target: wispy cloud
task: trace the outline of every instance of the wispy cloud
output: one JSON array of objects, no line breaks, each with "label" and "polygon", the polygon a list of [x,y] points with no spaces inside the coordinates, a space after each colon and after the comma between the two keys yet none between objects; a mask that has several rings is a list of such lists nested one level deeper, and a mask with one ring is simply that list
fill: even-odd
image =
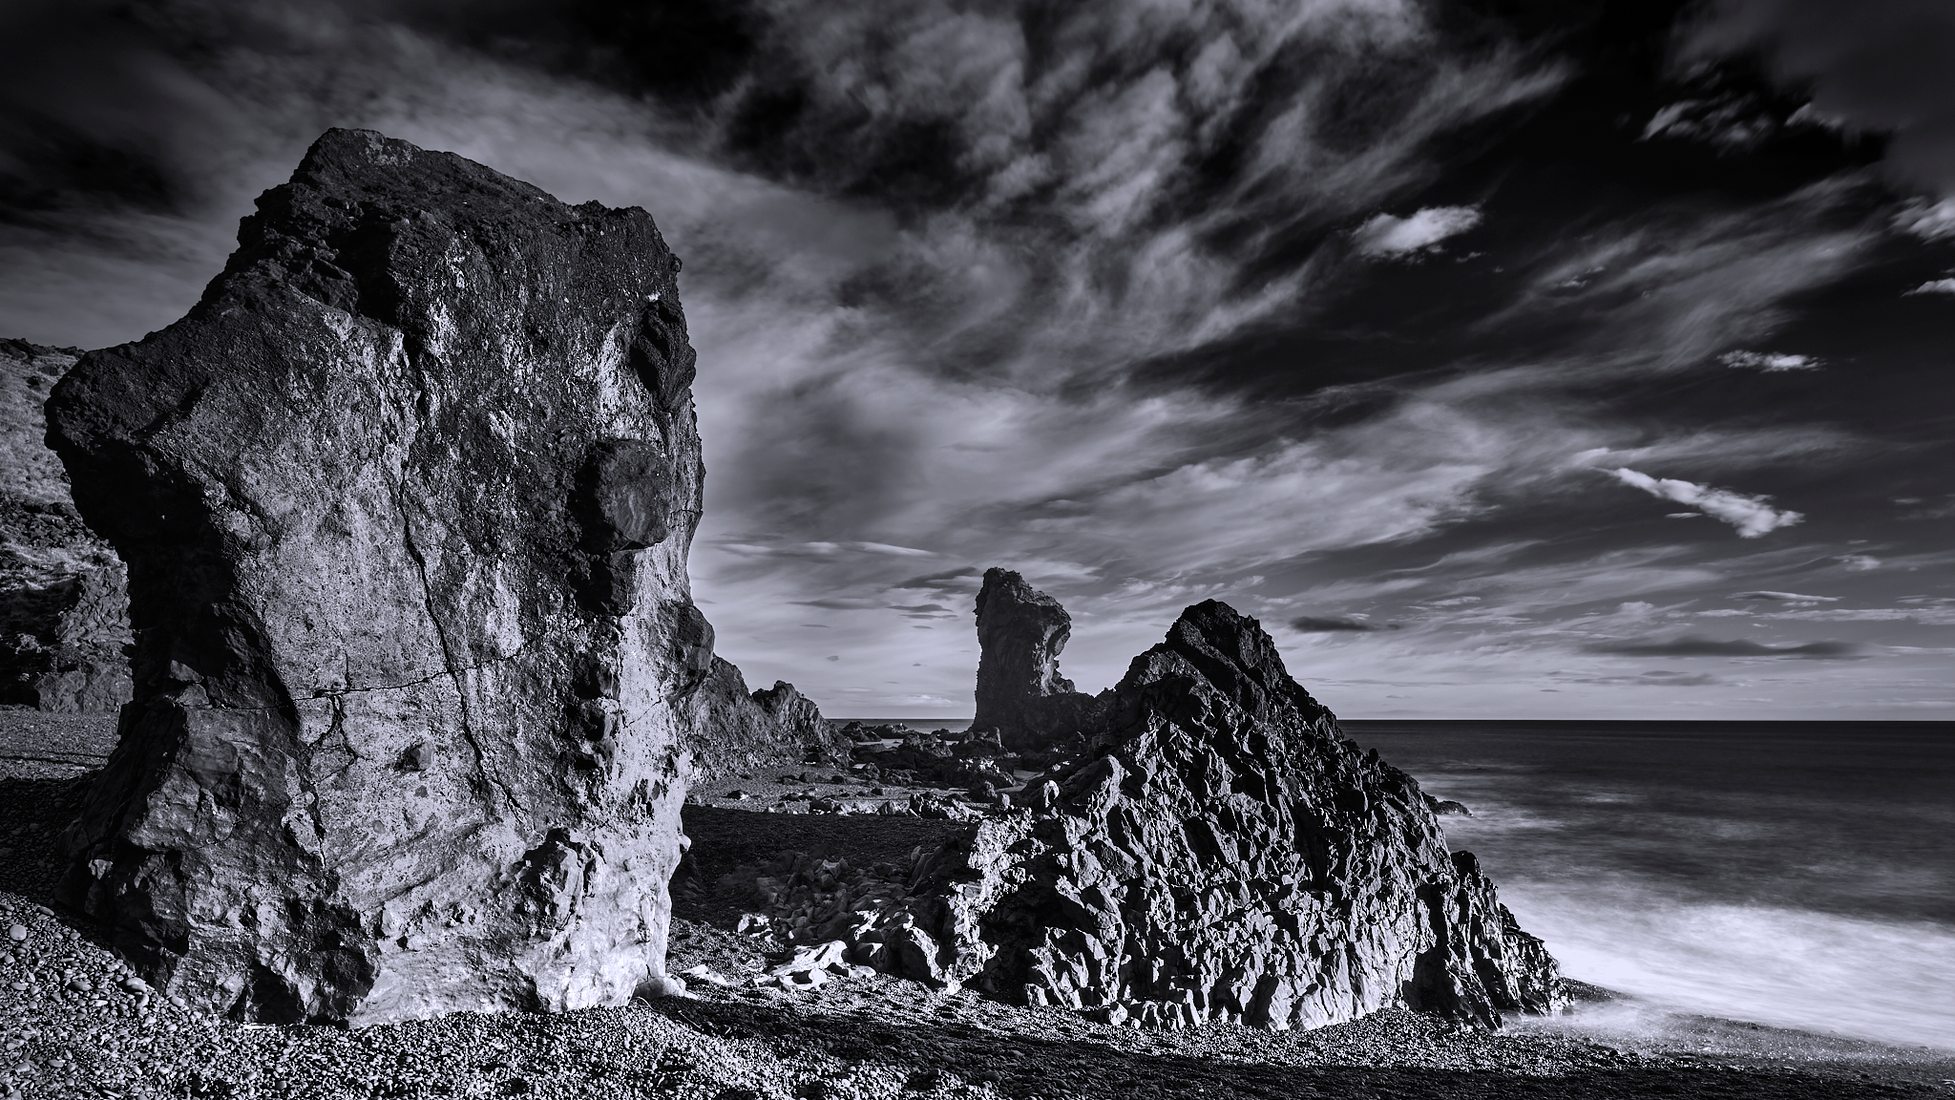
[{"label": "wispy cloud", "polygon": [[1955,277],[1946,277],[1924,282],[1904,293],[1904,296],[1939,295],[1955,295]]},{"label": "wispy cloud", "polygon": [[1735,593],[1732,598],[1742,600],[1797,604],[1816,604],[1838,602],[1840,597],[1803,594],[1794,592],[1762,590]]},{"label": "wispy cloud", "polygon": [[1778,119],[1763,111],[1758,101],[1752,96],[1730,93],[1721,96],[1680,100],[1660,108],[1642,130],[1641,140],[1664,138],[1701,141],[1729,149],[1742,149],[1756,146],[1777,132],[1782,127]]},{"label": "wispy cloud", "polygon": [[1617,480],[1662,499],[1693,506],[1708,515],[1734,527],[1742,538],[1757,538],[1778,529],[1803,522],[1803,514],[1773,507],[1768,497],[1749,495],[1678,479],[1659,478],[1622,466],[1610,472]]}]

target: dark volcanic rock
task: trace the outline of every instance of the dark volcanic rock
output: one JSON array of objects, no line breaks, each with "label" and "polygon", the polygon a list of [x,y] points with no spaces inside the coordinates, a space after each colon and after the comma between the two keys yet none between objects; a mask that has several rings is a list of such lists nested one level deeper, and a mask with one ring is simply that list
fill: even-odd
[{"label": "dark volcanic rock", "polygon": [[330,131],[242,225],[239,248],[187,317],[138,343],[85,355],[49,402],[50,440],[69,469],[80,509],[129,562],[137,689],[112,759],[71,839],[75,863],[64,890],[156,987],[210,1009],[249,1019],[381,1021],[463,1009],[564,1008],[621,1001],[663,977],[669,877],[679,853],[687,694],[709,670],[712,632],[690,601],[685,559],[700,507],[701,452],[687,387],[695,367],[676,293],[677,263],[644,210],[569,205],[475,164],[366,132]]},{"label": "dark volcanic rock", "polygon": [[1097,724],[1102,701],[1075,690],[1073,683],[1059,674],[1058,658],[1070,636],[1071,618],[1055,599],[1030,587],[1018,573],[993,567],[986,572],[975,606],[980,652],[972,730],[998,730],[1005,746],[1015,751],[1036,751]]},{"label": "dark volcanic rock", "polygon": [[1451,853],[1415,781],[1344,739],[1332,715],[1289,677],[1267,633],[1222,603],[1190,607],[1161,643],[1135,660],[1112,700],[1105,726],[1083,763],[1013,796],[1024,810],[994,817],[920,866],[901,905],[841,915],[808,929],[810,935],[851,938],[856,958],[889,971],[948,985],[966,985],[1008,1002],[1082,1007],[1114,1019],[1180,1025],[1222,1019],[1279,1029],[1335,1023],[1399,1004],[1481,1024],[1556,1007],[1561,994],[1557,967],[1540,942],[1520,929],[1469,853]]},{"label": "dark volcanic rock", "polygon": [[124,567],[111,548],[83,523],[72,502],[68,480],[55,455],[46,447],[43,406],[51,389],[80,353],[5,339],[0,342],[0,530],[0,702],[52,711],[112,711],[130,698],[127,647],[130,641]]},{"label": "dark volcanic rock", "polygon": [[750,692],[738,667],[715,656],[708,675],[692,699],[696,710],[689,745],[693,774],[699,779],[716,778],[766,765],[810,763],[843,764],[849,760],[849,741],[829,725],[816,705],[790,684],[779,681],[771,688]]}]

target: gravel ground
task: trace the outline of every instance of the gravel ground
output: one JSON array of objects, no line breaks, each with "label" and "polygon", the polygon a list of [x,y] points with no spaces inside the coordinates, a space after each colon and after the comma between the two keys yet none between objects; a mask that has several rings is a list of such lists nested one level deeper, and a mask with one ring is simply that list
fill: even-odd
[{"label": "gravel ground", "polygon": [[[1669,1016],[1657,1027],[1612,1001],[1589,1013],[1487,1035],[1396,1011],[1321,1030],[1277,1035],[1224,1025],[1161,1033],[1097,1024],[1064,1011],[1020,1009],[876,975],[837,978],[807,991],[755,984],[779,957],[776,943],[735,931],[733,911],[703,887],[679,891],[671,969],[708,968],[717,979],[694,976],[693,997],[556,1015],[473,1015],[364,1029],[246,1026],[201,1017],[151,995],[137,978],[49,905],[59,836],[87,774],[100,766],[114,723],[0,708],[0,1058],[0,1096],[12,1100],[76,1097],[360,1098],[531,1097],[888,1098],[1410,1097],[1955,1097],[1955,1058],[1721,1022]],[[774,776],[763,799],[713,799],[718,814],[700,813],[700,865],[714,870],[795,841],[856,856],[904,851],[956,827],[952,822],[750,812],[806,785]]]}]

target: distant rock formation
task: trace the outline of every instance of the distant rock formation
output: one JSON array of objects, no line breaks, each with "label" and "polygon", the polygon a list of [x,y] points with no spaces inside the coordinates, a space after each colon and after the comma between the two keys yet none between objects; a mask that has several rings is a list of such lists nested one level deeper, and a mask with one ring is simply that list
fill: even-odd
[{"label": "distant rock formation", "polygon": [[695,364],[677,294],[678,263],[644,210],[569,205],[473,163],[368,132],[331,130],[313,146],[289,183],[263,194],[229,263],[186,317],[139,342],[85,355],[49,401],[50,439],[70,472],[81,511],[128,561],[137,689],[116,749],[75,830],[66,895],[157,988],[210,1010],[252,1020],[378,1022],[458,1010],[557,1009],[621,1002],[642,988],[663,988],[669,878],[679,854],[687,694],[710,672],[712,632],[690,598],[685,561],[702,500],[700,446],[689,391]]},{"label": "distant rock formation", "polygon": [[1549,1012],[1561,1001],[1559,969],[1540,941],[1521,930],[1470,853],[1452,853],[1416,781],[1343,738],[1333,715],[1291,679],[1265,631],[1224,604],[1211,601],[1187,609],[1162,643],[1137,657],[1115,693],[1087,758],[1013,794],[1013,810],[982,822],[968,840],[946,846],[912,872],[908,893],[892,905],[887,890],[863,889],[851,910],[804,922],[804,938],[850,940],[855,961],[938,984],[968,986],[1008,1002],[1082,1007],[1108,1019],[1174,1026],[1226,1019],[1273,1029],[1322,1026],[1397,1005],[1492,1025],[1511,1013]]},{"label": "distant rock formation", "polygon": [[847,763],[850,743],[823,718],[818,706],[789,683],[777,681],[773,687],[750,692],[738,666],[714,656],[708,675],[692,698],[698,713],[691,724],[690,756],[694,777],[701,780],[725,776],[768,764]]},{"label": "distant rock formation", "polygon": [[0,704],[24,705],[50,711],[113,711],[131,697],[127,648],[130,642],[124,567],[111,548],[83,523],[74,507],[66,474],[46,444],[43,406],[52,387],[79,355],[78,350],[41,347],[19,340],[0,340]]},{"label": "distant rock formation", "polygon": [[1102,701],[1076,690],[1072,682],[1059,674],[1058,659],[1070,636],[1071,617],[1055,599],[1030,587],[1018,573],[998,568],[987,569],[975,606],[980,652],[972,730],[997,730],[1005,747],[1018,752],[1037,751],[1097,724]]}]

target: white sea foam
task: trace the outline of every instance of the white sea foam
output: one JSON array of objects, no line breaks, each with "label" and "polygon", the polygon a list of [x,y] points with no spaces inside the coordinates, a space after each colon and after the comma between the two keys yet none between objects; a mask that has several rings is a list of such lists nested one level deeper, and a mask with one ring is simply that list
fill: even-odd
[{"label": "white sea foam", "polygon": [[1641,998],[1658,1007],[1862,1039],[1955,1049],[1955,926],[1926,921],[1877,920],[1785,907],[1681,902],[1644,893],[1522,879],[1501,882],[1501,895],[1529,930],[1543,937],[1569,976]]}]

